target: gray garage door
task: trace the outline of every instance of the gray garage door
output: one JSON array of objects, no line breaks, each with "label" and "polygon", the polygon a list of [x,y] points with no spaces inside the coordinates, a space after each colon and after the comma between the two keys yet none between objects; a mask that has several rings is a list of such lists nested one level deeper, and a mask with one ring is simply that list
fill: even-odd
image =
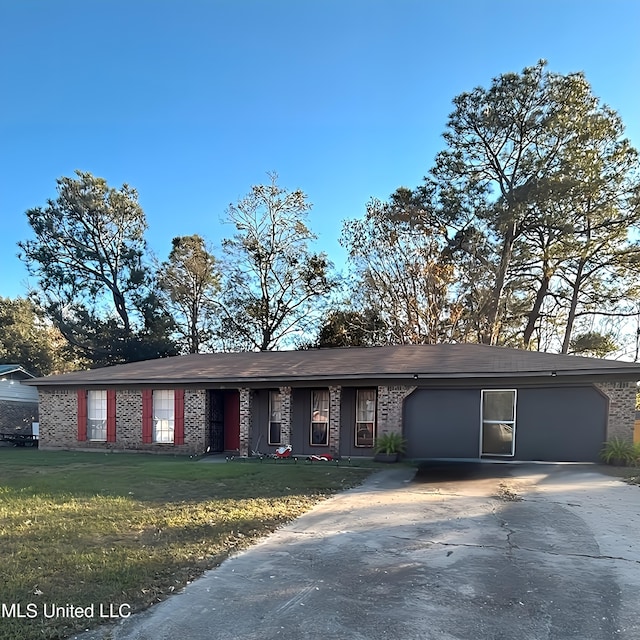
[{"label": "gray garage door", "polygon": [[[523,460],[561,461],[597,461],[606,434],[607,400],[594,387],[517,388],[515,438],[515,453],[512,459]],[[480,413],[481,389],[418,389],[404,401],[404,431],[408,444],[408,455],[417,458],[478,458],[480,449]]]}]

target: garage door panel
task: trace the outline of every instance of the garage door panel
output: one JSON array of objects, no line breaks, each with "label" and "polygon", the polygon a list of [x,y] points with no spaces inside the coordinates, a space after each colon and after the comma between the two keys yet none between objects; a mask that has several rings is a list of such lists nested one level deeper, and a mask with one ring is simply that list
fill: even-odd
[{"label": "garage door panel", "polygon": [[409,455],[414,458],[477,458],[479,454],[480,390],[445,390],[417,389],[404,402],[404,433],[407,440]]},{"label": "garage door panel", "polygon": [[518,392],[515,459],[524,460],[597,462],[603,443],[606,438],[607,401],[594,387],[581,387],[571,388],[552,387],[548,388],[522,389]]}]

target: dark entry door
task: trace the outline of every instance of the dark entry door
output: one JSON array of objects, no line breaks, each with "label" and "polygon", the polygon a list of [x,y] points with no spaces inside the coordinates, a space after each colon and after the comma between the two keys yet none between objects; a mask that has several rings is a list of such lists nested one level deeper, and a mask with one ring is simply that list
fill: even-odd
[{"label": "dark entry door", "polygon": [[224,409],[225,405],[224,400],[224,392],[218,391],[210,391],[210,452],[222,452],[225,450],[224,445]]},{"label": "dark entry door", "polygon": [[210,390],[209,440],[210,452],[239,451],[240,415],[239,392],[234,390]]},{"label": "dark entry door", "polygon": [[240,401],[239,392],[235,391],[226,391],[224,398],[224,447],[226,451],[238,451],[240,446]]}]

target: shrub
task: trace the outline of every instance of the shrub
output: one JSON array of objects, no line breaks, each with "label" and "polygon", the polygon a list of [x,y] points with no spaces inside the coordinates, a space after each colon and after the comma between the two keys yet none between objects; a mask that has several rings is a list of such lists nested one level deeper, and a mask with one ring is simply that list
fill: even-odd
[{"label": "shrub", "polygon": [[376,453],[393,454],[400,454],[405,452],[406,446],[405,440],[400,433],[394,432],[387,433],[384,433],[375,439],[374,449]]},{"label": "shrub", "polygon": [[630,442],[617,438],[613,438],[604,444],[601,454],[603,461],[608,464],[626,465],[636,461],[640,452],[640,447],[636,447]]}]

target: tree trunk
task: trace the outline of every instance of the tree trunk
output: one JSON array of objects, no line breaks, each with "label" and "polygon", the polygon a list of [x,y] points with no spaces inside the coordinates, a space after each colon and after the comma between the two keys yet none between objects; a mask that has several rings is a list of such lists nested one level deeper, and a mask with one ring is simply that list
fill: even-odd
[{"label": "tree trunk", "polygon": [[492,292],[491,298],[487,314],[487,321],[488,335],[484,334],[482,342],[492,345],[496,345],[499,331],[499,311],[506,278],[507,271],[511,261],[512,251],[516,236],[516,221],[510,223],[506,232],[496,279]]},{"label": "tree trunk", "polygon": [[561,353],[567,354],[569,349],[572,331],[575,320],[582,278],[582,274],[584,269],[584,260],[581,259],[577,270],[575,279],[572,288],[572,295],[564,338]]},{"label": "tree trunk", "polygon": [[537,321],[540,316],[540,311],[545,298],[548,292],[551,274],[547,269],[543,269],[543,277],[535,299],[533,307],[531,311],[528,315],[528,320],[524,331],[523,342],[524,349],[528,349],[530,344],[531,338]]}]

